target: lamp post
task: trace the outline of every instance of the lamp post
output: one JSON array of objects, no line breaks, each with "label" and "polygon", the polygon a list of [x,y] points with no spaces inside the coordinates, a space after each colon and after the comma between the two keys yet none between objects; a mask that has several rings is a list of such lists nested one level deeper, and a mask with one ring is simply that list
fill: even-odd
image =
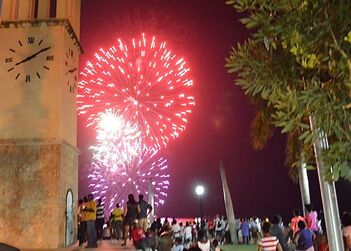
[{"label": "lamp post", "polygon": [[195,189],[195,191],[199,198],[200,212],[200,227],[203,228],[203,217],[202,200],[202,195],[204,194],[204,190],[205,192],[204,186],[200,185],[197,185]]}]

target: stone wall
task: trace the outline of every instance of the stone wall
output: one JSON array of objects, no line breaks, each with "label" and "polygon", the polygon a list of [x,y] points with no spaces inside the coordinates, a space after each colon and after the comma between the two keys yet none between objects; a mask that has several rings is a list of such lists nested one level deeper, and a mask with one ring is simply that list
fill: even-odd
[{"label": "stone wall", "polygon": [[66,194],[68,189],[72,190],[75,196],[74,200],[77,201],[77,153],[76,149],[63,142],[57,142],[53,140],[0,140],[0,194],[2,201],[0,205],[0,243],[2,242],[20,248],[55,248],[64,246],[65,234],[65,212]]},{"label": "stone wall", "polygon": [[[77,209],[78,197],[78,163],[77,150],[67,143],[63,142],[61,150],[61,161],[60,182],[60,186],[59,209],[60,209],[59,213],[60,217],[65,219],[66,215],[66,198],[68,189],[71,189],[73,193],[74,209]],[[60,233],[64,233],[60,237],[60,246],[64,246],[65,240],[66,226],[65,221],[60,221],[59,229]],[[75,237],[77,237],[77,229],[75,229]],[[75,212],[75,217],[77,214]],[[74,225],[77,227],[77,224]]]}]

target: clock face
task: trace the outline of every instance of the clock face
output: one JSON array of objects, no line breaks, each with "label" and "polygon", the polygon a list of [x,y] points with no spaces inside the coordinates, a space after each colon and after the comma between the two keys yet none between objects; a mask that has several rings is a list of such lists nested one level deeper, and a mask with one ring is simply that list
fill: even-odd
[{"label": "clock face", "polygon": [[40,37],[33,36],[29,36],[24,38],[19,39],[9,47],[8,54],[4,60],[5,68],[14,80],[26,83],[30,83],[36,80],[40,80],[49,70],[50,72],[51,63],[54,59],[52,48],[49,44],[44,38]]},{"label": "clock face", "polygon": [[76,89],[77,78],[77,73],[78,69],[77,68],[77,64],[73,50],[69,48],[66,52],[65,55],[65,68],[66,84],[68,88],[70,93],[74,93]]}]

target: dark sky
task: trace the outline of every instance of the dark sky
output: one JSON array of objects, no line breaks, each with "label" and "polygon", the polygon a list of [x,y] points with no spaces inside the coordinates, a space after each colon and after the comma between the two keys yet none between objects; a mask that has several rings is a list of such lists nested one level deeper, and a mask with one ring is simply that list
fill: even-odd
[{"label": "dark sky", "polygon": [[[289,179],[284,162],[285,137],[277,130],[263,151],[254,151],[249,143],[249,127],[255,112],[239,87],[234,86],[235,76],[227,74],[224,65],[232,45],[245,40],[250,34],[238,21],[240,17],[232,7],[228,6],[221,0],[143,0],[83,0],[82,4],[81,23],[81,44],[85,53],[81,57],[81,66],[89,59],[98,48],[111,46],[119,38],[137,37],[143,32],[154,35],[168,42],[179,55],[185,57],[191,68],[191,74],[194,80],[196,105],[191,116],[186,130],[179,138],[169,143],[163,154],[168,158],[171,176],[171,182],[166,204],[157,210],[157,215],[186,217],[199,215],[199,203],[194,193],[195,184],[200,183],[206,187],[204,198],[204,210],[206,215],[224,214],[224,206],[219,173],[219,164],[221,160],[226,170],[234,206],[235,213],[240,216],[265,215],[270,216],[278,212],[287,217],[293,209],[300,206],[299,187]],[[84,126],[83,121],[79,119],[78,130],[78,146],[82,152],[79,165],[80,171],[80,197],[88,192],[86,188],[86,165],[90,162],[87,146],[93,142],[93,136]],[[312,200],[320,208],[320,198],[315,175],[311,175]]]}]

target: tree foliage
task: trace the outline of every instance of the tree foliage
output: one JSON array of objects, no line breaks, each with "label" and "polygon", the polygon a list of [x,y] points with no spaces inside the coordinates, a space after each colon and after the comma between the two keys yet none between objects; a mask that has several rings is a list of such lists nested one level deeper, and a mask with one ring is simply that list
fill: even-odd
[{"label": "tree foliage", "polygon": [[231,5],[239,12],[244,12],[247,16],[240,21],[249,29],[253,30],[252,37],[245,42],[232,48],[226,64],[229,73],[238,72],[237,85],[241,87],[250,98],[263,100],[270,112],[272,124],[281,128],[283,133],[299,133],[298,139],[303,143],[303,148],[310,149],[317,135],[310,129],[309,118],[312,116],[318,129],[326,134],[329,141],[329,148],[323,151],[322,158],[325,164],[324,177],[330,180],[336,180],[340,177],[350,177],[351,143],[351,16],[351,0],[341,0],[337,1],[319,0],[228,0],[227,4]]},{"label": "tree foliage", "polygon": [[252,104],[256,107],[256,113],[254,118],[251,123],[250,127],[250,133],[251,143],[254,149],[256,150],[260,150],[264,148],[264,147],[267,143],[269,139],[273,134],[273,130],[274,128],[271,122],[269,107],[268,107],[263,99],[255,97],[257,98],[251,100]]}]

